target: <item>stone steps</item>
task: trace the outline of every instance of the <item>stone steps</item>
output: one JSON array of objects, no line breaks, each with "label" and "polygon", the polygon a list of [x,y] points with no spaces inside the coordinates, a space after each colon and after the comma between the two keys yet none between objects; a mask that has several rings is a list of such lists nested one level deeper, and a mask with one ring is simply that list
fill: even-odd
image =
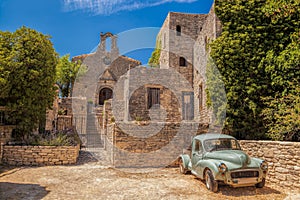
[{"label": "stone steps", "polygon": [[97,117],[93,114],[88,114],[87,117],[86,137],[87,140],[86,147],[91,148],[103,148],[103,141],[102,141],[100,129],[98,123]]}]

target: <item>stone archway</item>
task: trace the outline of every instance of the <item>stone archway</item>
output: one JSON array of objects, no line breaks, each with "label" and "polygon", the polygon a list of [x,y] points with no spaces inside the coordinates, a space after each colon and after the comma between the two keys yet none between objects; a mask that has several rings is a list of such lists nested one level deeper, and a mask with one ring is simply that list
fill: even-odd
[{"label": "stone archway", "polygon": [[112,89],[108,88],[104,88],[100,90],[99,95],[99,105],[104,105],[105,100],[111,99],[113,97],[113,93]]}]

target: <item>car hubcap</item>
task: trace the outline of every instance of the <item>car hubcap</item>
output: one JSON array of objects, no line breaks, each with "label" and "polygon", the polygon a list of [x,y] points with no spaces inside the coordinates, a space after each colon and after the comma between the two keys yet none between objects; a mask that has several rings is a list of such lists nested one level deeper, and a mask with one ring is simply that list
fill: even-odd
[{"label": "car hubcap", "polygon": [[210,189],[209,178],[207,173],[206,175],[206,186],[209,190]]}]

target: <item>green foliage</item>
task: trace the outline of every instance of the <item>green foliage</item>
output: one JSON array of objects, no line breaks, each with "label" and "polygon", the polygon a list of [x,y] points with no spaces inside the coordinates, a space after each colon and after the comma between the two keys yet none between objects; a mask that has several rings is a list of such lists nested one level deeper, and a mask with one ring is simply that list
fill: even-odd
[{"label": "green foliage", "polygon": [[212,109],[213,115],[213,124],[211,125],[221,126],[221,128],[224,124],[226,115],[226,109],[227,101],[226,96],[225,87],[222,80],[222,77],[217,68],[213,62],[211,58],[208,60],[208,64],[206,70],[206,74],[207,80],[206,82],[207,86],[206,90],[207,100],[207,105]]},{"label": "green foliage", "polygon": [[283,0],[278,1],[268,0],[235,0],[231,1],[216,1],[215,6],[216,13],[223,24],[223,30],[222,35],[213,42],[211,46],[211,55],[224,79],[228,102],[227,109],[226,127],[227,131],[241,139],[263,139],[271,135],[264,135],[269,127],[260,116],[262,112],[266,107],[264,99],[269,97],[273,98],[279,94],[288,94],[289,89],[285,88],[288,84],[288,80],[294,79],[299,81],[299,65],[295,65],[299,60],[299,50],[293,42],[295,36],[299,42],[299,1]]},{"label": "green foliage", "polygon": [[71,129],[69,130],[60,131],[56,133],[46,134],[30,135],[30,137],[25,141],[27,145],[49,146],[74,146],[81,143],[78,135],[73,129]]},{"label": "green foliage", "polygon": [[50,138],[40,138],[34,142],[33,141],[32,145],[47,146],[70,146],[71,143],[69,137],[68,139],[67,135],[62,134],[58,134],[58,135],[55,136],[57,137],[53,137],[49,139]]},{"label": "green foliage", "polygon": [[264,118],[266,125],[268,129],[267,135],[274,140],[289,140],[300,141],[300,87],[298,86],[296,94],[289,94],[285,96],[273,98],[268,98],[264,99],[266,102],[267,107],[263,110],[262,115]]},{"label": "green foliage", "polygon": [[59,87],[61,96],[63,97],[67,97],[72,96],[72,89],[76,79],[77,78],[85,74],[87,70],[86,66],[81,64],[81,61],[71,62],[70,59],[70,55],[68,54],[66,55],[65,55],[60,58],[56,67],[56,82]]},{"label": "green foliage", "polygon": [[0,31],[0,86],[1,90],[0,95],[1,102],[5,102],[5,106],[10,110],[11,114],[16,122],[18,133],[27,134],[37,127],[39,123],[45,120],[46,109],[51,108],[55,94],[55,89],[54,85],[55,81],[55,68],[57,61],[57,55],[50,40],[50,36],[47,36],[32,29],[26,27],[22,27],[13,33]]},{"label": "green foliage", "polygon": [[274,140],[296,140],[300,141],[300,120],[299,116],[300,102],[300,90],[299,86],[300,80],[300,25],[299,17],[300,13],[300,1],[295,1],[282,0],[278,1],[268,1],[264,9],[266,13],[271,19],[273,24],[275,24],[281,28],[285,36],[286,44],[282,46],[280,51],[271,50],[267,52],[267,56],[260,62],[260,67],[263,67],[270,77],[270,87],[274,93],[270,96],[263,99],[266,106],[262,111],[262,115],[264,118],[265,125],[267,128],[267,136]]},{"label": "green foliage", "polygon": [[148,65],[151,67],[158,67],[160,63],[159,62],[161,51],[161,41],[160,37],[158,37],[156,42],[156,46],[153,52],[152,53],[152,54],[148,61]]}]

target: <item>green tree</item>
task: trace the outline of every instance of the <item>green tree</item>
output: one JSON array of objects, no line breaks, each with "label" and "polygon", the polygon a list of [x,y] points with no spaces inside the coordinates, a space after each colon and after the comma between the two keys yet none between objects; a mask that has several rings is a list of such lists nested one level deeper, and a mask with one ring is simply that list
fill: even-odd
[{"label": "green tree", "polygon": [[56,67],[57,68],[56,77],[56,82],[59,87],[61,96],[64,97],[72,96],[72,89],[74,84],[77,77],[82,75],[87,72],[87,67],[81,64],[81,61],[71,62],[70,59],[70,55],[68,54],[61,57]]},{"label": "green tree", "polygon": [[262,112],[265,124],[267,128],[267,135],[274,140],[296,140],[300,141],[300,89],[299,85],[300,81],[300,23],[298,19],[300,14],[300,1],[291,1],[287,0],[273,1],[269,0],[264,9],[267,16],[271,18],[273,24],[283,24],[282,31],[287,29],[291,30],[284,33],[287,37],[287,45],[282,46],[282,51],[277,52],[273,50],[268,51],[265,60],[264,58],[260,64],[270,76],[270,87],[273,91],[273,95],[263,99],[266,106]]},{"label": "green tree", "polygon": [[300,87],[295,88],[295,94],[291,93],[287,95],[273,98],[267,98],[265,99],[267,107],[262,111],[262,115],[264,118],[266,126],[268,129],[267,135],[274,140],[289,140],[300,141]]},{"label": "green tree", "polygon": [[13,32],[4,32],[0,31],[0,84],[1,90],[0,95],[1,103],[8,108],[16,123],[17,129],[21,135],[25,135],[29,133],[38,126],[39,123],[45,120],[46,109],[50,108],[53,102],[55,93],[55,89],[54,85],[55,81],[55,68],[57,61],[57,55],[50,40],[50,36],[47,36],[32,29],[25,27],[21,27],[21,28],[12,33]]},{"label": "green tree", "polygon": [[154,50],[151,55],[151,56],[148,61],[148,65],[151,67],[158,67],[160,63],[159,62],[161,51],[161,40],[159,36],[158,35],[156,42],[156,46]]},{"label": "green tree", "polygon": [[[279,66],[273,63],[270,65],[266,64],[272,62],[281,52],[288,48],[292,41],[291,35],[299,30],[299,21],[297,17],[299,14],[299,3],[289,0],[271,1],[273,0],[244,0],[222,1],[220,0],[215,2],[215,6],[216,14],[222,22],[223,27],[223,31],[220,37],[215,40],[211,45],[211,55],[223,77],[227,94],[228,103],[227,108],[226,129],[234,135],[240,138],[259,139],[268,137],[265,134],[267,129],[261,116],[262,111],[266,106],[264,98],[271,97],[275,97],[275,94],[282,93],[284,89],[285,81],[285,73],[277,74]],[[280,87],[274,85],[279,79],[283,80]],[[273,79],[276,73],[278,76],[276,81]],[[291,73],[289,78],[296,77]],[[290,2],[293,6],[287,6]],[[277,9],[282,6],[281,10]]]}]

